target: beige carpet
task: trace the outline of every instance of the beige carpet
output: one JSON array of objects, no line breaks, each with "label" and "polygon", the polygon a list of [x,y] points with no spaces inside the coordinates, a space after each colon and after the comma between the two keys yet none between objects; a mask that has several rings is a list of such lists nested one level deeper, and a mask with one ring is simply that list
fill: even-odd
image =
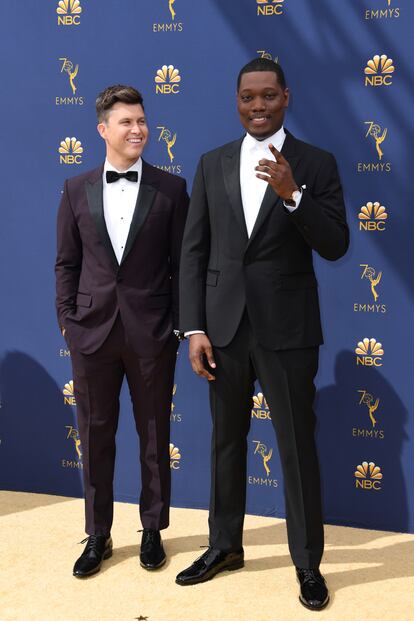
[{"label": "beige carpet", "polygon": [[[0,621],[7,621],[181,621],[298,621],[315,618],[317,613],[305,610],[298,602],[298,589],[288,553],[284,520],[247,516],[244,541],[246,565],[242,570],[220,574],[210,582],[190,587],[180,587],[174,584],[175,575],[203,552],[199,548],[207,543],[207,515],[205,511],[173,509],[170,528],[163,534],[169,560],[162,570],[150,573],[140,568],[137,558],[139,537],[136,505],[116,503],[113,536],[115,549],[113,557],[104,563],[100,573],[86,580],[77,580],[71,576],[73,563],[84,547],[76,543],[83,538],[83,501],[37,494],[0,492]],[[323,567],[331,592],[331,602],[328,608],[319,614],[325,621],[413,621],[414,614],[414,536],[410,535],[328,526],[326,530],[326,550]]]}]

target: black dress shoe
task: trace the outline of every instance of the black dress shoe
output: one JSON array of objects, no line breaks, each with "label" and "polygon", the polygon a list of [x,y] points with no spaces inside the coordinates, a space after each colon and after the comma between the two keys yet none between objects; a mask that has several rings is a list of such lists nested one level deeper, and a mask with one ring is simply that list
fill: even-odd
[{"label": "black dress shoe", "polygon": [[210,547],[205,553],[201,556],[188,568],[178,574],[176,578],[176,583],[182,586],[188,585],[192,585],[210,580],[218,573],[226,570],[230,571],[242,568],[244,565],[244,553],[242,549],[237,552],[227,552],[216,549]]},{"label": "black dress shoe", "polygon": [[160,533],[158,530],[144,528],[143,531],[141,543],[140,558],[140,563],[143,568],[150,570],[158,569],[166,563],[166,555],[162,543]]},{"label": "black dress shoe", "polygon": [[103,560],[112,556],[112,539],[103,535],[91,535],[80,543],[87,541],[87,543],[81,556],[77,560],[72,571],[74,576],[80,578],[88,576],[97,573],[100,569]]},{"label": "black dress shoe", "polygon": [[329,593],[325,581],[323,577],[318,569],[308,569],[296,568],[297,577],[300,584],[300,591],[299,600],[305,607],[311,610],[321,610],[326,607],[329,601]]}]

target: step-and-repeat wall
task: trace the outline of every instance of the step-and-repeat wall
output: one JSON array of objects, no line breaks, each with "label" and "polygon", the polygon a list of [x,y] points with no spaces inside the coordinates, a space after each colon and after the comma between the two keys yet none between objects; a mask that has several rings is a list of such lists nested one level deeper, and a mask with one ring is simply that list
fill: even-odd
[{"label": "step-and-repeat wall", "polygon": [[[235,2],[220,0],[3,0],[2,9],[1,183],[0,470],[2,489],[82,496],[82,448],[78,436],[69,351],[59,332],[54,309],[55,219],[64,179],[97,166],[104,159],[104,144],[96,132],[94,104],[97,93],[109,84],[126,83],[142,90],[152,138],[144,156],[149,162],[187,179],[190,189],[199,154],[242,135],[235,104],[235,81],[240,67],[255,56],[269,57],[284,66],[292,97],[285,124],[295,136],[335,153],[345,191],[352,247],[343,259],[333,264],[316,258],[326,343],[322,349],[316,405],[325,512],[327,522],[414,532],[414,425],[410,410],[414,401],[412,303],[414,289],[412,196],[413,78],[411,39],[414,9],[409,0],[239,0]],[[186,343],[180,347],[171,412],[171,461],[174,506],[203,507],[208,506],[210,423],[206,384],[190,372]],[[257,385],[252,405],[248,463],[248,512],[284,517],[283,484],[276,442],[265,397]],[[114,491],[118,500],[137,502],[140,485],[138,451],[127,388],[123,387]]]}]

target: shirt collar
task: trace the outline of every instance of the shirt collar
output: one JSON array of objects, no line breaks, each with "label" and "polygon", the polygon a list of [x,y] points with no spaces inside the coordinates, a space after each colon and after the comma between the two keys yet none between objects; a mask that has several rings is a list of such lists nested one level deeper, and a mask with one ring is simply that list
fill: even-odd
[{"label": "shirt collar", "polygon": [[267,152],[268,150],[269,144],[273,144],[279,152],[283,145],[286,135],[283,125],[279,130],[269,137],[263,140],[258,140],[249,134],[246,135],[243,141],[244,146],[250,151],[254,151]]}]

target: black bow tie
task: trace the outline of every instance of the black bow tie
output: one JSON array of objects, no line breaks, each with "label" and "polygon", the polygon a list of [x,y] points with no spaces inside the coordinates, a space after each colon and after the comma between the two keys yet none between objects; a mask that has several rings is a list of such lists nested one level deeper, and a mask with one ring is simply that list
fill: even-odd
[{"label": "black bow tie", "polygon": [[112,183],[117,181],[122,178],[126,178],[129,181],[133,182],[137,182],[138,180],[138,172],[136,171],[128,171],[124,173],[119,173],[115,171],[111,170],[107,171],[106,172],[106,179],[107,183]]}]

